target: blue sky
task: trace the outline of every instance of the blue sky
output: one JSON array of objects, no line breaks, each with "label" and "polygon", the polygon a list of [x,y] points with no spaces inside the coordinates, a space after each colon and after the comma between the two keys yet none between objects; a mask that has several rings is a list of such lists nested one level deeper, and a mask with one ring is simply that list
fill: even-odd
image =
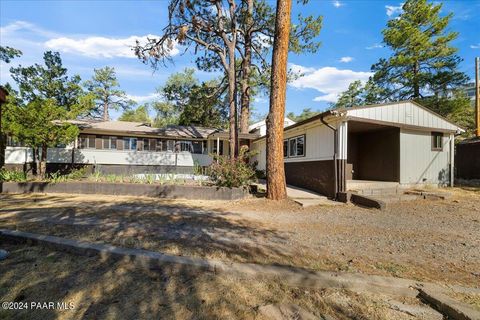
[{"label": "blue sky", "polygon": [[[85,80],[91,77],[94,69],[109,65],[115,67],[122,88],[134,99],[141,103],[155,97],[155,89],[163,84],[170,74],[180,71],[187,67],[194,67],[194,57],[190,51],[186,55],[174,54],[175,64],[164,67],[153,73],[150,67],[143,64],[133,56],[128,45],[147,36],[160,34],[166,20],[168,1],[25,1],[1,0],[0,5],[0,45],[21,49],[25,54],[8,65],[1,64],[0,83],[11,81],[8,70],[11,66],[41,63],[43,52],[47,50],[59,51],[70,74],[78,74]],[[345,89],[351,81],[368,79],[371,65],[381,57],[386,57],[391,53],[381,45],[382,40],[381,31],[389,20],[400,13],[401,1],[329,1],[311,0],[305,7],[293,1],[293,21],[299,12],[324,15],[323,29],[318,39],[323,43],[317,54],[289,55],[290,68],[303,71],[305,76],[288,85],[286,110],[297,113],[307,107],[317,110],[324,110],[330,102],[335,101],[337,94]],[[459,49],[459,55],[464,59],[460,69],[474,78],[474,56],[480,56],[480,1],[444,1],[442,15],[453,11],[454,17],[449,28],[460,33],[454,44]],[[254,103],[255,113],[266,113],[268,109],[268,97],[258,97]],[[205,80],[217,75],[197,71],[198,78]]]}]

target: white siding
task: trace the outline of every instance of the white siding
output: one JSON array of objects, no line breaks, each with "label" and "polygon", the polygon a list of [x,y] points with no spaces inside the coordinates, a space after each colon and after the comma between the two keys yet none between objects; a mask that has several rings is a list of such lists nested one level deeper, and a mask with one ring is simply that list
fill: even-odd
[{"label": "white siding", "polygon": [[374,106],[357,109],[352,109],[347,111],[347,116],[355,117],[404,125],[422,127],[456,131],[457,127],[433,113],[410,102],[401,102],[403,103]]},{"label": "white siding", "polygon": [[32,162],[33,160],[33,154],[32,149],[24,147],[6,147],[5,154],[5,163],[8,164],[22,164],[26,162]]},{"label": "white siding", "polygon": [[400,133],[400,184],[446,184],[449,182],[450,170],[450,136],[446,133],[443,138],[443,151],[432,151],[432,146],[431,133],[422,131],[402,129]]},{"label": "white siding", "polygon": [[[125,151],[115,150],[80,149],[74,149],[74,159],[75,163],[90,164],[104,164],[127,165],[168,165],[187,166],[194,166],[194,161],[196,161],[202,166],[207,166],[211,164],[212,159],[209,155],[199,154],[192,154],[188,152],[181,152],[176,154],[172,152]],[[19,148],[7,147],[6,152],[6,164],[22,164],[25,162],[33,162],[32,149],[28,148]],[[49,148],[47,151],[47,163],[71,163],[72,157],[72,149],[58,148]]]},{"label": "white siding", "polygon": [[[295,137],[301,135],[305,135],[305,157],[285,158],[284,161],[287,162],[313,161],[324,160],[328,160],[333,158],[334,139],[333,131],[329,128],[319,122],[309,127],[301,127],[290,130],[285,133],[285,139]],[[261,170],[265,170],[266,166],[266,140],[262,139],[253,143],[252,149],[259,153],[256,156],[252,157],[252,161],[258,161],[257,169]]]},{"label": "white siding", "polygon": [[254,155],[251,159],[251,163],[252,162],[258,161],[257,168],[259,170],[265,170],[266,168],[266,139],[263,139],[252,143],[252,151],[256,152],[255,157]]}]

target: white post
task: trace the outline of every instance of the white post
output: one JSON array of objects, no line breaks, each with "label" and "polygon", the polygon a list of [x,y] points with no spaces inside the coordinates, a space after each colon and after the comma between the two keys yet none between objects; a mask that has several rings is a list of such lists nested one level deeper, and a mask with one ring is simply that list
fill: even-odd
[{"label": "white post", "polygon": [[453,187],[454,185],[454,161],[455,143],[455,138],[454,134],[450,134],[450,176],[450,187]]},{"label": "white post", "polygon": [[219,156],[220,142],[220,140],[218,136],[217,138],[217,156]]}]

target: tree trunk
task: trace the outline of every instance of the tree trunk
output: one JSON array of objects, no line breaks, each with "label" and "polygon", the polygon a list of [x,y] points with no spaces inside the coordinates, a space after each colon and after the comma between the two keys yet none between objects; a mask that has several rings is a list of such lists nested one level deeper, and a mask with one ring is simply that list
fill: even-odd
[{"label": "tree trunk", "polygon": [[6,141],[4,133],[3,135],[2,120],[2,114],[3,104],[0,100],[0,169],[3,168],[3,167],[5,163],[5,157]]},{"label": "tree trunk", "polygon": [[47,147],[46,145],[42,145],[41,154],[39,171],[39,175],[43,178],[44,177],[46,177],[46,165],[47,151]]},{"label": "tree trunk", "polygon": [[105,102],[103,106],[103,119],[104,121],[108,121],[109,119],[108,108],[108,104]]},{"label": "tree trunk", "polygon": [[415,62],[414,67],[413,73],[414,73],[413,85],[414,91],[414,99],[418,99],[420,96],[420,91],[418,79],[418,73],[419,69],[418,62]]},{"label": "tree trunk", "polygon": [[238,136],[237,125],[238,121],[237,108],[237,100],[236,83],[235,56],[235,47],[229,49],[229,61],[228,70],[229,88],[228,92],[229,96],[229,149],[231,159],[238,157]]},{"label": "tree trunk", "polygon": [[244,58],[242,62],[242,79],[241,84],[242,88],[241,99],[240,126],[240,133],[248,133],[249,122],[250,112],[250,80],[252,52],[252,37],[251,30],[253,22],[253,0],[247,0],[247,13],[245,35],[244,54]]},{"label": "tree trunk", "polygon": [[267,119],[267,147],[266,151],[267,199],[280,200],[287,198],[284,166],[283,143],[283,128],[285,108],[287,77],[287,65],[290,28],[291,0],[277,0],[276,17],[271,77],[270,107]]}]

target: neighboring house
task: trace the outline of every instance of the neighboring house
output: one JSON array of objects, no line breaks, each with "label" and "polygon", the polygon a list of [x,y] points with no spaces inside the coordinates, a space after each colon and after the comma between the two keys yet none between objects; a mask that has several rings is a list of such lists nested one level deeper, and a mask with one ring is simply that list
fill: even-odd
[{"label": "neighboring house", "polygon": [[[345,109],[329,110],[285,128],[284,133],[284,158],[286,178],[288,184],[313,190],[333,198],[349,190],[349,185],[361,181],[390,181],[402,186],[409,186],[421,184],[436,185],[453,185],[454,147],[455,134],[463,132],[461,128],[426,108],[412,101],[355,107]],[[264,136],[252,142],[252,149],[259,151],[252,161],[258,161],[258,170],[264,170],[266,159],[266,140]]]},{"label": "neighboring house", "polygon": [[[71,121],[80,128],[80,134],[71,145],[54,148],[49,148],[47,152],[47,171],[51,172],[64,169],[73,165],[91,167],[95,166],[95,170],[105,173],[134,173],[153,172],[157,173],[172,172],[192,172],[194,166],[206,167],[211,164],[212,160],[211,154],[228,155],[229,149],[228,132],[223,130],[192,126],[169,126],[162,128],[154,128],[145,123],[116,121]],[[31,149],[23,147],[12,139],[8,139],[6,154],[6,164],[10,167],[19,167],[33,162]],[[250,145],[250,141],[258,137],[258,134],[239,134],[240,145]]]},{"label": "neighboring house", "polygon": [[[261,136],[265,136],[266,134],[266,122],[267,121],[263,120],[249,126],[249,133],[259,134]],[[287,117],[285,117],[284,122],[284,127],[286,127],[295,124],[295,121],[292,120]]]}]

